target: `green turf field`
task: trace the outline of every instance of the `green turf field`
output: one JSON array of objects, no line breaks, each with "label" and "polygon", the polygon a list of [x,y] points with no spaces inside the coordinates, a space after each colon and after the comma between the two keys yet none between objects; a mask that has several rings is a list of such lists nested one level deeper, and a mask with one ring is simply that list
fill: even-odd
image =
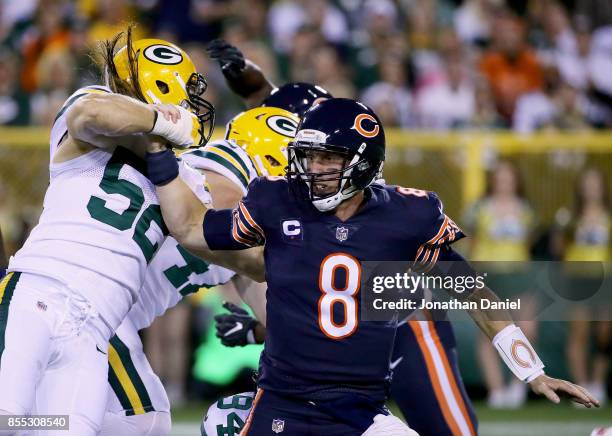
[{"label": "green turf field", "polygon": [[[516,410],[500,411],[488,409],[483,403],[476,403],[477,414],[479,419],[480,435],[487,436],[588,436],[593,428],[600,426],[612,426],[612,405],[599,409],[578,409],[567,403],[559,405],[548,404],[543,401],[531,401],[526,407]],[[187,407],[173,410],[173,436],[199,436],[199,423],[207,405],[200,402],[200,404],[191,404]]]}]

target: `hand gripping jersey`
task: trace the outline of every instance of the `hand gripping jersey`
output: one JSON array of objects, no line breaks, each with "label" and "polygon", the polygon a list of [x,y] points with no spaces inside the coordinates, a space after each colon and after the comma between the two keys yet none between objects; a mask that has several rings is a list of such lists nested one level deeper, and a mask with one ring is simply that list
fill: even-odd
[{"label": "hand gripping jersey", "polygon": [[[142,285],[147,267],[168,233],[155,192],[155,188],[147,178],[145,162],[123,147],[118,146],[113,150],[95,149],[77,158],[58,164],[50,163],[50,184],[44,199],[44,209],[39,222],[24,245],[11,260],[8,271],[28,272],[50,277],[60,281],[89,300],[113,330],[117,328],[137,298]],[[71,105],[79,98],[91,92],[111,92],[105,87],[89,87],[78,90],[67,101],[56,117],[51,136],[51,157],[67,133],[66,115]],[[210,201],[209,195],[200,185],[201,175],[181,164],[180,175],[203,201]]]},{"label": "hand gripping jersey", "polygon": [[356,215],[343,223],[332,214],[318,212],[310,202],[298,200],[289,191],[287,181],[282,178],[258,178],[250,185],[248,194],[234,211],[210,211],[204,219],[204,235],[211,249],[236,249],[265,244],[266,279],[268,284],[266,345],[260,363],[259,387],[264,390],[315,401],[338,399],[348,392],[359,393],[378,403],[385,400],[389,380],[390,360],[396,328],[396,322],[360,322],[359,292],[362,261],[417,261],[425,264],[435,262],[443,246],[463,237],[463,233],[442,211],[442,206],[435,193],[378,184],[366,188],[366,202]]}]

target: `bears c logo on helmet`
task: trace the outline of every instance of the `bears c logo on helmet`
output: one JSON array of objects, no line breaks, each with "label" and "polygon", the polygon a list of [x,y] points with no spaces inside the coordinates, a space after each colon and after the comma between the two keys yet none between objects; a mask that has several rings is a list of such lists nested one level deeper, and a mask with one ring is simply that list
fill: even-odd
[{"label": "bears c logo on helmet", "polygon": [[281,135],[292,138],[296,136],[297,124],[293,119],[279,115],[275,115],[266,119],[266,124],[275,132]]},{"label": "bears c logo on helmet", "polygon": [[[380,127],[377,121],[373,116],[368,114],[363,113],[358,115],[355,119],[353,127],[358,133],[367,138],[372,138],[378,135],[379,131],[380,131]],[[369,131],[363,125],[365,120],[368,120],[374,126]]]},{"label": "bears c logo on helmet", "polygon": [[144,50],[143,55],[149,60],[153,62],[161,64],[172,65],[178,64],[183,61],[183,57],[179,50],[173,47],[166,45],[157,44],[148,47]]}]

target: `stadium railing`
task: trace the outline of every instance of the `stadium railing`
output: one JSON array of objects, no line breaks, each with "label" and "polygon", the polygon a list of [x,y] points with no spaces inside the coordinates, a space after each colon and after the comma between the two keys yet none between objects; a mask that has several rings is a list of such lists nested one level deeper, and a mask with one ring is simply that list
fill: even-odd
[{"label": "stadium railing", "polygon": [[[532,203],[541,222],[550,223],[556,211],[563,207],[572,207],[575,181],[580,171],[587,166],[596,166],[612,177],[612,131],[556,132],[545,132],[529,135],[518,135],[510,132],[484,131],[429,132],[393,129],[387,129],[388,149],[385,176],[387,182],[412,187],[437,191],[444,202],[448,213],[459,218],[465,207],[485,192],[487,171],[498,158],[508,159],[518,166],[523,179],[527,199]],[[3,187],[14,204],[34,207],[41,204],[48,181],[48,129],[35,127],[0,127],[0,191]],[[222,132],[217,130],[215,138]]]}]

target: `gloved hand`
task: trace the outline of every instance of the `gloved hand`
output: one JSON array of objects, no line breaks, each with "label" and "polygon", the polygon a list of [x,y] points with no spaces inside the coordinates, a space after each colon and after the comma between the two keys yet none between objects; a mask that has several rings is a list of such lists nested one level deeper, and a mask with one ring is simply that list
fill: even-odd
[{"label": "gloved hand", "polygon": [[239,49],[222,39],[215,39],[207,45],[206,50],[209,56],[218,62],[224,75],[230,78],[234,78],[240,75],[244,69],[246,65],[245,59],[243,54]]},{"label": "gloved hand", "polygon": [[256,343],[254,329],[260,323],[256,319],[249,315],[247,311],[230,302],[225,302],[222,306],[230,312],[214,316],[216,332],[216,336],[220,338],[223,345],[230,347],[243,346]]}]

